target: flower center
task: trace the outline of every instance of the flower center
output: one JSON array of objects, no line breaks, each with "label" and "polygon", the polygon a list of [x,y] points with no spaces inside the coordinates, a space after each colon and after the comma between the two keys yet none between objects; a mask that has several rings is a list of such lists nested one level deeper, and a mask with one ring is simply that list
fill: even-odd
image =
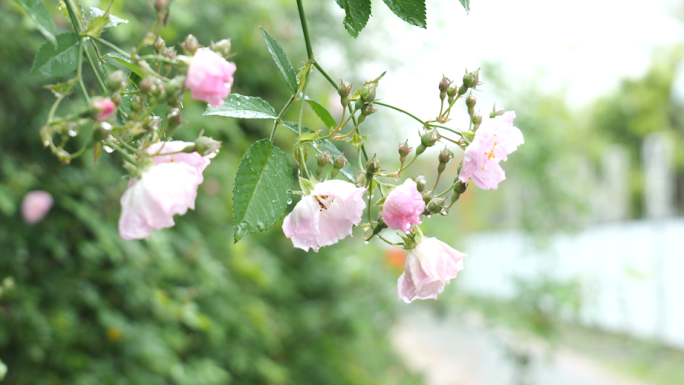
[{"label": "flower center", "polygon": [[319,205],[320,206],[320,210],[321,212],[328,209],[333,202],[334,201],[334,197],[327,195],[313,195],[313,197]]},{"label": "flower center", "polygon": [[[490,151],[491,152],[485,152],[485,155],[487,155],[487,160],[491,160],[491,159],[495,158],[494,152],[496,145],[497,147],[498,142],[494,142],[494,143]],[[480,168],[482,169],[480,170],[484,170],[484,166]],[[494,136],[496,136],[495,134]]]}]

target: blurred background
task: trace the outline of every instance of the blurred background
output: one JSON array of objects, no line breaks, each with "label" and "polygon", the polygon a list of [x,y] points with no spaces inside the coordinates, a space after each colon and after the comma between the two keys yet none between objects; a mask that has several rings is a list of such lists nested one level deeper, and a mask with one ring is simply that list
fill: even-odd
[{"label": "blurred background", "polygon": [[[412,27],[399,20],[379,1],[373,1],[373,17],[356,41],[342,27],[343,11],[332,1],[305,1],[317,59],[332,76],[360,84],[387,70],[377,97],[427,120],[439,112],[438,82],[443,74],[459,83],[465,69],[481,68],[477,108],[487,115],[494,104],[515,112],[526,142],[503,164],[507,177],[498,190],[480,191],[472,185],[446,217],[435,216],[425,221],[424,230],[468,254],[463,271],[437,300],[405,304],[396,300],[396,280],[403,269],[405,253],[374,242],[363,244],[360,234],[315,254],[293,249],[278,226],[232,245],[231,184],[240,158],[253,141],[269,134],[270,122],[201,117],[205,105],[186,99],[185,118],[190,121],[173,139],[193,139],[201,131],[224,142],[224,149],[205,172],[195,210],[176,220],[176,227],[155,233],[149,241],[127,243],[118,238],[119,199],[126,186],[117,156],[102,156],[95,167],[89,154],[64,167],[41,146],[39,132],[54,97],[40,85],[57,81],[29,77],[30,63],[44,39],[13,1],[0,2],[0,170],[0,359],[9,370],[2,384],[427,384],[431,385],[616,384],[684,384],[684,281],[677,276],[684,268],[684,253],[677,242],[684,236],[684,49],[684,7],[674,1],[584,0],[563,4],[539,0],[473,1],[469,16],[457,1],[428,2],[428,30]],[[294,1],[173,0],[169,27],[161,33],[169,46],[193,32],[203,44],[231,37],[238,70],[233,92],[262,97],[277,109],[286,103],[289,92],[264,46],[259,25],[276,37],[296,67],[303,65],[305,51]],[[371,154],[376,152],[385,168],[399,167],[396,143],[418,144],[417,126],[411,119],[379,106],[363,127]],[[132,22],[104,33],[124,48],[137,43],[155,19],[147,2],[115,1],[111,12]],[[24,195],[31,190],[47,190],[56,201],[47,218],[33,226],[23,222],[19,208]],[[340,98],[316,72],[310,95],[337,112]],[[434,183],[439,145],[426,151],[414,169]],[[69,31],[56,1],[46,0],[61,30]],[[462,129],[468,115],[460,103],[450,126]],[[280,129],[275,141],[285,149],[295,138]],[[308,109],[304,124],[313,129],[321,123]],[[449,169],[453,176],[462,153],[450,145],[456,156]],[[97,86],[86,70],[88,87]],[[91,0],[84,6],[107,6]]]}]

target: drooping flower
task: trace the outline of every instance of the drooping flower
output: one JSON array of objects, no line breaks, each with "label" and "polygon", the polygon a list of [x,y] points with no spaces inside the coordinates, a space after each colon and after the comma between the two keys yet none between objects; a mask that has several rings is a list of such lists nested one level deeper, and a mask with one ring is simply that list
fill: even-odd
[{"label": "drooping flower", "polygon": [[444,288],[463,268],[463,258],[467,256],[435,238],[426,238],[411,250],[406,260],[404,273],[398,278],[398,297],[408,303],[416,299],[436,299],[438,294],[442,292]]},{"label": "drooping flower", "polygon": [[185,84],[191,91],[192,98],[204,101],[213,106],[221,106],[224,99],[230,94],[233,81],[233,75],[236,70],[235,64],[227,61],[218,53],[206,48],[196,50],[189,67]]},{"label": "drooping flower", "polygon": [[414,224],[420,224],[420,216],[424,211],[425,207],[425,203],[420,192],[418,192],[416,183],[411,179],[407,179],[403,184],[397,187],[394,191],[390,192],[383,206],[382,215],[383,220],[389,228],[406,232],[410,231]]},{"label": "drooping flower", "polygon": [[53,200],[52,195],[45,191],[38,190],[27,193],[22,202],[22,215],[25,222],[29,224],[34,224],[42,220],[47,215],[53,204]]},{"label": "drooping flower", "polygon": [[465,151],[462,168],[458,179],[465,183],[470,177],[480,189],[497,189],[499,183],[505,179],[505,174],[499,163],[501,160],[506,161],[509,154],[516,150],[518,146],[524,143],[523,135],[519,129],[512,124],[515,117],[515,112],[510,111],[491,119],[484,121],[476,132],[475,137]]},{"label": "drooping flower", "polygon": [[294,209],[285,219],[283,225],[283,230],[287,238],[292,239],[293,245],[306,251],[310,248],[317,252],[320,247],[331,245],[352,234],[352,228],[361,222],[361,217],[366,205],[362,198],[367,188],[357,188],[354,184],[338,180],[330,180],[316,185],[310,195],[304,196]]},{"label": "drooping flower", "polygon": [[[150,146],[147,151],[153,156],[154,164],[150,169],[143,173],[140,179],[131,179],[127,189],[121,199],[122,210],[119,222],[119,233],[122,239],[127,240],[149,238],[153,229],[160,229],[174,226],[173,216],[177,214],[184,215],[188,209],[194,209],[198,186],[203,182],[202,172],[210,164],[210,156],[202,156],[196,152],[186,153],[175,153],[194,144],[190,142],[174,141],[156,143]],[[168,155],[156,155],[156,154],[174,153]]]},{"label": "drooping flower", "polygon": [[113,115],[116,110],[116,105],[113,101],[108,98],[103,99],[99,99],[92,102],[91,106],[94,111],[95,116],[94,118],[99,121],[103,121],[112,115]]}]

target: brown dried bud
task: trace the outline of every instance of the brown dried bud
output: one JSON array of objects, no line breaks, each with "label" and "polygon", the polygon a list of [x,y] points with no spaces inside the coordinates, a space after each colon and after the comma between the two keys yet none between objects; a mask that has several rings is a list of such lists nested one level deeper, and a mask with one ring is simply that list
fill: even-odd
[{"label": "brown dried bud", "polygon": [[448,163],[452,158],[453,160],[453,154],[446,146],[440,153],[438,158],[440,163],[444,164]]},{"label": "brown dried bud", "polygon": [[447,92],[447,91],[452,83],[449,79],[444,76],[443,77],[439,84],[439,90],[442,92]]}]

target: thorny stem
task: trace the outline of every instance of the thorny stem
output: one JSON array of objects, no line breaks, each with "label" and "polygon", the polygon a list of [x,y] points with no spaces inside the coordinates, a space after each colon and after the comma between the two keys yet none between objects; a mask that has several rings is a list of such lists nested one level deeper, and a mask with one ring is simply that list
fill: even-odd
[{"label": "thorny stem", "polygon": [[287,110],[295,99],[295,95],[292,95],[288,102],[286,104],[280,112],[276,119],[275,119],[274,123],[270,137],[270,141],[273,142],[277,127],[282,117]]}]

